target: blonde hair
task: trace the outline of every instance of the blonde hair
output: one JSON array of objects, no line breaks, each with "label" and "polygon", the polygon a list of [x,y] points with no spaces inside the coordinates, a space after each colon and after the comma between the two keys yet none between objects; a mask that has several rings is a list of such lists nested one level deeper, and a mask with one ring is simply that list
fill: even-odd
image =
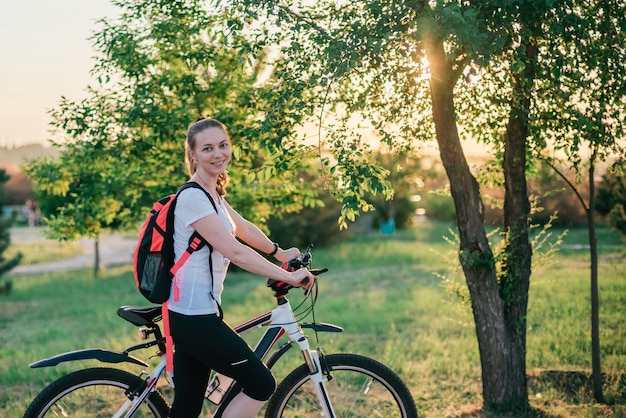
[{"label": "blonde hair", "polygon": [[[191,157],[191,152],[195,147],[197,134],[207,129],[216,127],[222,129],[228,137],[228,133],[225,125],[215,119],[199,117],[196,121],[189,126],[186,136],[186,143],[185,162],[189,175],[192,176],[195,174],[197,167],[197,163]],[[228,182],[228,175],[224,172],[219,175],[218,177],[216,190],[220,196],[226,196],[226,186]]]}]

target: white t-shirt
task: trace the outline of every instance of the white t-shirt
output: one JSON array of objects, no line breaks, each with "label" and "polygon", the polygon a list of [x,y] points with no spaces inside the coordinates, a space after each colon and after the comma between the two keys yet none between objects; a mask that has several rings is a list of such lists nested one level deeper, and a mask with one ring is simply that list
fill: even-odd
[{"label": "white t-shirt", "polygon": [[[214,314],[219,312],[216,300],[220,303],[224,280],[230,261],[214,248],[212,254],[213,276],[213,283],[211,283],[211,276],[209,268],[209,250],[206,246],[194,252],[179,270],[174,278],[168,302],[169,309],[175,312],[187,315],[197,315]],[[175,207],[174,228],[174,240],[175,262],[179,259],[186,250],[190,238],[194,231],[191,223],[216,212],[203,190],[196,188],[188,188],[181,192]],[[216,203],[219,218],[229,231],[235,234],[235,225],[226,208],[224,199],[220,198]],[[178,286],[179,298],[178,302],[174,300],[175,286]],[[211,297],[212,293],[215,300]]]}]

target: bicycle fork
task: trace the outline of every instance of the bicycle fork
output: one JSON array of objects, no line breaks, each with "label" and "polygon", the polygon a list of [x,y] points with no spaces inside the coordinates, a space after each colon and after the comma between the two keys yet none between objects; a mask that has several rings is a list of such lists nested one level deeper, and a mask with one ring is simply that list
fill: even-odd
[{"label": "bicycle fork", "polygon": [[322,410],[325,417],[330,418],[335,418],[335,414],[329,397],[324,384],[330,378],[330,374],[327,370],[325,376],[325,371],[321,364],[319,355],[316,350],[311,350],[307,338],[295,321],[287,324],[283,325],[290,339],[297,344],[303,355],[305,363],[309,370],[310,379],[315,389]]},{"label": "bicycle fork", "polygon": [[308,349],[309,350],[303,351],[304,358],[306,363],[309,368],[311,381],[313,384],[325,417],[330,418],[335,418],[335,414],[332,405],[323,382],[330,380],[326,377],[330,376],[329,372],[325,377],[321,364],[319,356],[317,351]]}]

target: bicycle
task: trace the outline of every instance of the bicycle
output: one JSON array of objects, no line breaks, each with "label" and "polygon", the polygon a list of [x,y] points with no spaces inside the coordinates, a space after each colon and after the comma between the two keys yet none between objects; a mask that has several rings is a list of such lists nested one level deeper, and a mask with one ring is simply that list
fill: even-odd
[{"label": "bicycle", "polygon": [[[319,345],[318,332],[343,332],[343,328],[332,324],[315,322],[314,309],[318,294],[317,284],[307,292],[301,304],[294,310],[286,296],[293,287],[287,283],[268,280],[268,286],[274,293],[277,303],[277,307],[234,328],[240,334],[255,328],[267,327],[253,351],[271,368],[294,344],[302,353],[305,362],[292,371],[279,383],[275,392],[266,405],[265,417],[385,417],[417,418],[418,414],[413,398],[406,385],[394,371],[376,360],[357,354],[324,354]],[[104,363],[119,363],[126,362],[147,368],[148,363],[129,354],[132,352],[156,346],[161,362],[149,372],[144,369],[138,374],[110,367],[87,368],[70,373],[49,384],[32,402],[25,413],[24,418],[61,417],[147,417],[166,418],[169,411],[168,404],[156,386],[163,374],[171,387],[171,379],[165,372],[165,342],[158,323],[161,319],[161,306],[138,307],[122,306],[116,311],[120,317],[140,328],[140,338],[145,342],[129,347],[121,353],[100,348],[79,350],[60,354],[30,364],[31,368],[55,366],[63,362],[94,359]],[[213,373],[204,396],[217,406],[213,417],[219,417],[227,404],[239,391],[237,383],[226,377]],[[311,268],[311,245],[302,256],[289,262],[287,268]],[[311,350],[304,330],[314,331],[318,343],[318,350]],[[313,322],[299,322],[297,318],[308,316],[311,312]],[[282,336],[288,336],[287,341],[271,352]],[[326,271],[310,269],[316,276]],[[303,312],[296,312],[304,305]]]}]

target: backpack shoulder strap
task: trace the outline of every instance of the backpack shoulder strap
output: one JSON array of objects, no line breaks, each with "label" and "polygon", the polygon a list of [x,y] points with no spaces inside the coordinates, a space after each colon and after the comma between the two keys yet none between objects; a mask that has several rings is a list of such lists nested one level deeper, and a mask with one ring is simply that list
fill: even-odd
[{"label": "backpack shoulder strap", "polygon": [[[189,240],[188,246],[185,252],[177,262],[173,266],[170,271],[174,276],[193,252],[204,247],[206,244],[212,253],[212,248],[208,242],[196,231],[194,231]],[[175,199],[177,199],[181,192],[189,188],[197,188],[203,191],[208,198],[217,214],[217,207],[212,196],[197,183],[189,181],[180,187],[176,194]],[[173,229],[173,210],[172,212],[172,231]]]},{"label": "backpack shoulder strap", "polygon": [[190,188],[196,188],[202,190],[208,198],[216,212],[217,212],[217,207],[214,200],[211,195],[210,193],[209,193],[199,184],[197,182],[189,181],[179,188],[179,189],[176,195],[178,196],[182,191],[187,189]]}]

